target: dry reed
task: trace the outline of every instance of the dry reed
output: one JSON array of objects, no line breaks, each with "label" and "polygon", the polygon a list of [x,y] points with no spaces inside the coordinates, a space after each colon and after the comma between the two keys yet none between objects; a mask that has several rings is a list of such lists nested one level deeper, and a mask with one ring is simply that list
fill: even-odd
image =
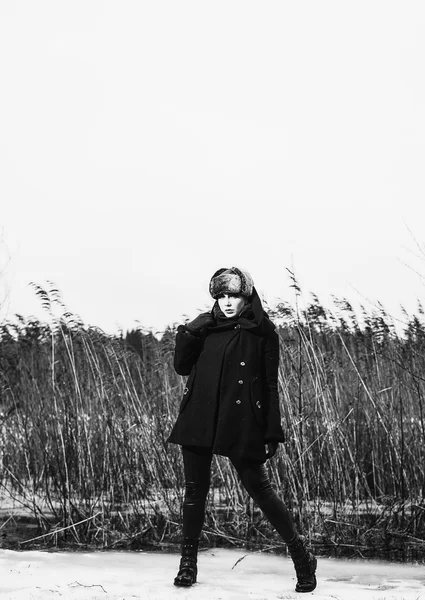
[{"label": "dry reed", "polygon": [[[184,382],[173,370],[174,327],[167,329],[160,340],[139,329],[120,336],[109,336],[94,327],[85,327],[63,305],[55,287],[46,290],[35,286],[35,290],[49,314],[61,309],[50,325],[20,318],[15,324],[5,323],[0,327],[1,478],[4,530],[10,531],[25,513],[37,523],[36,535],[25,534],[32,544],[119,547],[165,546],[178,541],[183,493],[183,476],[179,448],[165,443],[178,409]],[[424,481],[425,427],[424,417],[425,329],[422,312],[408,320],[403,334],[398,334],[382,307],[371,314],[364,313],[364,326],[360,326],[348,301],[336,301],[337,310],[331,314],[314,298],[304,311],[298,308],[300,292],[295,280],[296,307],[283,303],[274,308],[272,315],[280,325],[281,360],[279,370],[281,405],[286,441],[268,467],[272,480],[296,516],[297,521],[312,542],[325,552],[410,558],[424,555],[425,522]],[[227,460],[218,457],[213,462],[212,486],[203,537],[204,544],[246,544],[264,549],[281,543],[241,487]]]}]

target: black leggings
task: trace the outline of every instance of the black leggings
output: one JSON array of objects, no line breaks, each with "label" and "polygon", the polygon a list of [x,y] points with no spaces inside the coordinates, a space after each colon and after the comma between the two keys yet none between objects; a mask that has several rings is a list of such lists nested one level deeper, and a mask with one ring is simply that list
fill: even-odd
[{"label": "black leggings", "polygon": [[[210,484],[210,473],[212,454],[209,449],[182,447],[185,477],[185,497],[183,507],[183,537],[199,539],[204,522],[205,506]],[[297,531],[291,515],[284,503],[280,499],[272,487],[264,464],[251,461],[231,461],[238,474],[244,487],[272,525],[278,532],[286,543],[297,536]]]}]

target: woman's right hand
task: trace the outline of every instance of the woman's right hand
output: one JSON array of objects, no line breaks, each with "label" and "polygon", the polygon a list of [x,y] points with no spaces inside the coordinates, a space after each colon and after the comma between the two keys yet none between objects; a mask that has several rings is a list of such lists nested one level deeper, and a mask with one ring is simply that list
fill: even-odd
[{"label": "woman's right hand", "polygon": [[278,448],[278,442],[269,442],[265,445],[266,455],[266,460],[268,460],[273,457],[276,453]]},{"label": "woman's right hand", "polygon": [[214,320],[210,312],[200,313],[196,318],[189,322],[185,324],[185,327],[188,332],[193,335],[200,335],[203,329],[209,326],[214,325]]}]

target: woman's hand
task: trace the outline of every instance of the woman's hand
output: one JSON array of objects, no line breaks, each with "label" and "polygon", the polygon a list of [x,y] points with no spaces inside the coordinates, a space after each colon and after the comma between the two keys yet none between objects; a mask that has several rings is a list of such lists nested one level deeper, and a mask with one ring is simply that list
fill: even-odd
[{"label": "woman's hand", "polygon": [[200,314],[193,320],[185,324],[185,328],[190,334],[195,335],[200,335],[203,329],[209,326],[214,325],[214,320],[210,312],[206,312]]},{"label": "woman's hand", "polygon": [[278,442],[270,442],[265,445],[266,455],[266,460],[270,459],[271,458],[276,454],[278,447]]}]

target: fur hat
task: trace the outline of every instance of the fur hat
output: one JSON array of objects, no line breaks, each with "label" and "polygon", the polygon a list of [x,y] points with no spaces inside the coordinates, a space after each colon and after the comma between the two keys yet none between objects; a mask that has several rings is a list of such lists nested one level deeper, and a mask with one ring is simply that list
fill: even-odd
[{"label": "fur hat", "polygon": [[209,286],[209,292],[214,299],[217,299],[219,295],[224,293],[239,294],[245,298],[249,298],[252,296],[254,285],[252,277],[247,271],[243,271],[235,267],[223,268],[216,271],[211,279]]}]

